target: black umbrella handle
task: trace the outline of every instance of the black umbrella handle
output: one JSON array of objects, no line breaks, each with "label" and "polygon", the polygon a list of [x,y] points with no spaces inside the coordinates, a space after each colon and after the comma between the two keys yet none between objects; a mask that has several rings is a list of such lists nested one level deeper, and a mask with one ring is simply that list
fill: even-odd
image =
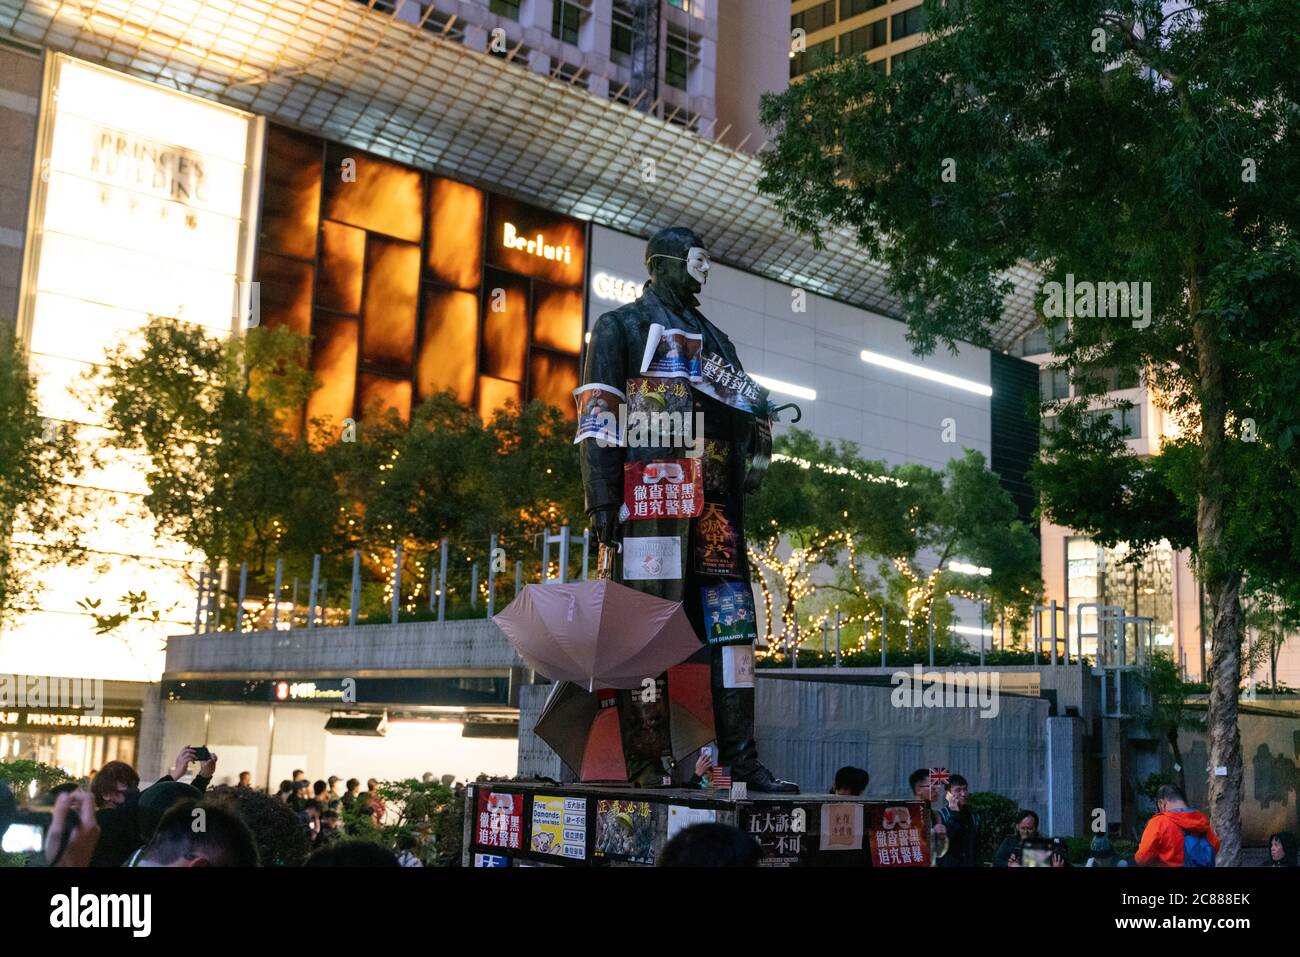
[{"label": "black umbrella handle", "polygon": [[598,552],[596,574],[596,579],[611,579],[613,575],[614,558],[616,550],[621,551],[621,544],[612,548],[603,543],[599,545]]}]

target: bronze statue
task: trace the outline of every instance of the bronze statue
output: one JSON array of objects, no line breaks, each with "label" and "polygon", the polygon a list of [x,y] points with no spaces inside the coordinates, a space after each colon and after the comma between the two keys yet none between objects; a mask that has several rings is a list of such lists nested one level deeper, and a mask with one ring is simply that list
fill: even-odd
[{"label": "bronze statue", "polygon": [[[753,648],[758,631],[743,529],[745,492],[758,488],[770,451],[772,409],[768,392],[746,375],[731,340],[699,312],[697,295],[708,279],[709,259],[703,242],[687,227],[660,230],[647,244],[646,263],[650,277],[639,299],[598,317],[587,348],[582,386],[577,391],[582,472],[588,516],[599,543],[622,548],[616,570],[622,583],[682,603],[703,647],[691,660],[709,664],[719,765],[731,767],[733,780],[757,792],[797,793],[798,786],[778,779],[758,761],[754,734]],[[640,708],[636,692],[622,695],[620,709],[630,779],[640,783],[660,783],[667,743],[663,707]]]}]

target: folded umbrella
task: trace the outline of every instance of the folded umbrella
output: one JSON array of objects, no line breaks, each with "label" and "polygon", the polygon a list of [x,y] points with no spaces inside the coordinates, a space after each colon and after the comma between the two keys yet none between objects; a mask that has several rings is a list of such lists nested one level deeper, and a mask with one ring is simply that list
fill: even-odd
[{"label": "folded umbrella", "polygon": [[[527,666],[553,681],[570,681],[591,691],[598,688],[640,689],[647,678],[653,679],[699,650],[701,645],[680,603],[659,598],[603,578],[564,584],[527,585],[509,606],[494,618]],[[602,545],[601,569],[606,575],[607,561]]]}]

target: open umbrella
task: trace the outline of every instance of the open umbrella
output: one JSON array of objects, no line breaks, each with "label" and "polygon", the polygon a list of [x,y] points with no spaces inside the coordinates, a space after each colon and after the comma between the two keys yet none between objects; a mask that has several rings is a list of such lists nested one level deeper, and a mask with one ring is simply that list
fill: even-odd
[{"label": "open umbrella", "polygon": [[712,702],[711,667],[706,658],[705,662],[687,661],[669,668],[667,674],[667,693],[669,709],[669,727],[672,756],[678,761],[716,738],[715,721]]},{"label": "open umbrella", "polygon": [[699,650],[700,644],[680,603],[659,598],[609,580],[610,554],[601,546],[597,579],[564,584],[529,585],[494,619],[527,665],[542,675],[556,681],[569,681],[591,690],[598,688],[640,689],[647,678],[654,678]]},{"label": "open umbrella", "polygon": [[581,781],[609,780],[622,782],[627,780],[626,763],[617,711],[615,691],[592,693],[570,682],[561,682],[553,686],[534,728],[536,734],[551,747],[566,765],[575,772]]}]

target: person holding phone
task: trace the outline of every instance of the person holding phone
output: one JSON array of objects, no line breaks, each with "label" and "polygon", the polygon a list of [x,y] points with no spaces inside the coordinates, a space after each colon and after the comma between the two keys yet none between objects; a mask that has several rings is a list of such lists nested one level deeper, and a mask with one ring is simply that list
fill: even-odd
[{"label": "person holding phone", "polygon": [[46,836],[44,854],[47,865],[53,867],[85,867],[89,865],[101,832],[96,818],[94,796],[88,791],[71,784],[56,789],[56,796],[49,829]]},{"label": "person holding phone", "polygon": [[939,809],[940,819],[947,832],[949,845],[948,853],[941,858],[938,867],[979,867],[979,847],[982,824],[981,818],[968,805],[970,791],[967,780],[960,774],[951,774],[945,798],[945,805]]}]

